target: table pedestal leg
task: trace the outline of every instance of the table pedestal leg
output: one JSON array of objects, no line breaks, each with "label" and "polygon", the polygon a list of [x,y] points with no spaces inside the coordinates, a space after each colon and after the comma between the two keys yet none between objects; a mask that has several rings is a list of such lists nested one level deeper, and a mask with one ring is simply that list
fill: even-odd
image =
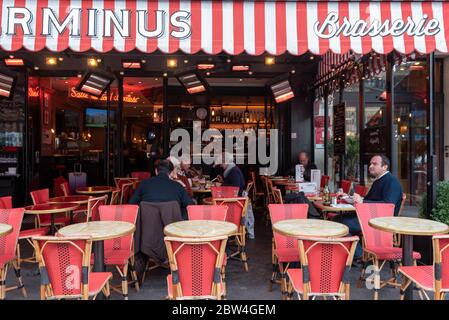
[{"label": "table pedestal leg", "polygon": [[[94,263],[93,270],[95,272],[105,272],[106,270],[104,262],[104,241],[96,241],[94,242],[93,243],[94,259]],[[102,292],[101,292],[97,295],[97,299],[104,299],[104,296]]]},{"label": "table pedestal leg", "polygon": [[[409,235],[403,235],[403,266],[412,266],[413,264],[413,236]],[[405,300],[413,300],[413,291],[414,285],[415,284],[411,283],[405,292],[404,296]]]},{"label": "table pedestal leg", "polygon": [[56,231],[55,225],[55,221],[54,214],[52,214],[50,215],[51,219],[50,231],[50,235],[55,235]]}]

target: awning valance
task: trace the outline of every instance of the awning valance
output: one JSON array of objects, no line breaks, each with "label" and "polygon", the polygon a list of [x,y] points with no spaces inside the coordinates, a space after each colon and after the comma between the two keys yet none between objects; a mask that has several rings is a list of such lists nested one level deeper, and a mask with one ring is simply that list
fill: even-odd
[{"label": "awning valance", "polygon": [[0,0],[0,45],[3,50],[14,51],[24,48],[31,51],[37,51],[46,48],[52,51],[62,51],[68,49],[77,52],[93,49],[99,52],[107,52],[114,49],[121,52],[127,52],[135,49],[149,53],[159,50],[165,53],[172,53],[181,50],[186,53],[195,53],[201,50],[209,54],[224,52],[234,55],[244,52],[254,55],[265,53],[279,55],[287,51],[296,56],[309,51],[315,54],[323,54],[330,50],[335,53],[347,53],[350,49],[357,54],[365,54],[372,50],[383,55],[394,50],[405,54],[413,52],[428,53],[433,51],[448,52],[449,26],[449,2],[345,2],[317,2],[216,0],[212,1],[200,0],[21,0]]}]

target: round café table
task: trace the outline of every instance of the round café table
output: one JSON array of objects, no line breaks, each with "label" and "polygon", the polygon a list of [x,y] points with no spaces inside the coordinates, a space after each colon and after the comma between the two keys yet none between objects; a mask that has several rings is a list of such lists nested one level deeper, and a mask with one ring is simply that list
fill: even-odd
[{"label": "round caf\u00e9 table", "polygon": [[93,197],[85,195],[84,195],[71,195],[67,196],[63,196],[51,198],[46,202],[51,203],[65,203],[67,202],[76,203],[80,205],[87,204],[89,199]]},{"label": "round caf\u00e9 table", "polygon": [[[403,266],[413,266],[413,236],[431,236],[436,234],[447,233],[449,232],[449,227],[445,224],[435,221],[426,219],[407,217],[389,216],[391,217],[382,217],[370,219],[368,223],[373,228],[383,231],[400,234],[403,236],[403,245],[402,249],[403,253],[402,262]],[[413,286],[409,286],[405,293],[405,299],[409,300],[413,300]]]},{"label": "round caf\u00e9 table", "polygon": [[202,200],[206,195],[211,193],[211,188],[193,187],[192,186],[192,191],[194,196],[197,201],[198,205],[199,204],[203,201]]},{"label": "round caf\u00e9 table", "polygon": [[34,214],[36,215],[49,214],[51,215],[50,235],[54,235],[56,230],[55,227],[55,222],[54,215],[60,213],[71,212],[79,207],[79,204],[75,203],[47,203],[43,204],[40,204],[28,206],[23,209],[25,209],[24,214]]},{"label": "round caf\u00e9 table", "polygon": [[346,236],[349,232],[349,228],[345,225],[335,222],[326,220],[312,219],[286,219],[288,220],[277,221],[273,226],[273,230],[284,236],[295,237],[303,236],[308,237],[339,237]]},{"label": "round caf\u00e9 table", "polygon": [[58,233],[63,236],[67,237],[78,236],[87,236],[91,237],[93,242],[94,262],[93,272],[104,272],[106,268],[104,264],[104,240],[107,240],[122,237],[133,233],[135,229],[135,225],[129,222],[117,221],[93,221],[89,222],[73,224],[59,229]]},{"label": "round caf\u00e9 table", "polygon": [[237,232],[237,226],[232,223],[224,221],[206,220],[186,220],[172,223],[164,227],[164,234],[167,236],[187,238],[204,238],[220,236],[231,236]]},{"label": "round caf\u00e9 table", "polygon": [[110,193],[114,191],[120,190],[119,188],[110,186],[93,186],[89,187],[77,187],[76,192],[80,194],[96,196]]},{"label": "round caf\u00e9 table", "polygon": [[3,236],[4,236],[12,232],[13,229],[11,225],[7,224],[1,224],[0,222],[0,237]]}]

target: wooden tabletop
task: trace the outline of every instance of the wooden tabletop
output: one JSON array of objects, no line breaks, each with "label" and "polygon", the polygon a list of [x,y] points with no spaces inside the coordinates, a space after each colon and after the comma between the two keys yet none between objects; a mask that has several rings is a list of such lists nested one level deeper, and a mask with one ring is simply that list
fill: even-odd
[{"label": "wooden tabletop", "polygon": [[207,220],[188,220],[176,222],[168,225],[164,228],[164,233],[168,236],[190,238],[205,238],[219,236],[229,236],[237,232],[237,226],[232,223],[223,221]]},{"label": "wooden tabletop", "polygon": [[24,208],[26,214],[53,214],[66,212],[76,210],[79,206],[79,204],[75,203],[46,203],[44,204],[40,204],[28,206]]},{"label": "wooden tabletop", "polygon": [[131,223],[127,222],[119,221],[92,221],[90,222],[72,224],[63,228],[59,229],[58,233],[62,235],[67,237],[80,236],[90,236],[93,241],[112,239],[128,235],[135,231],[135,225]]},{"label": "wooden tabletop", "polygon": [[401,234],[406,235],[414,235],[429,236],[442,233],[449,233],[449,228],[446,224],[432,220],[426,219],[407,217],[395,217],[384,217],[374,218],[369,220],[369,225],[374,228],[384,231],[388,232]]},{"label": "wooden tabletop", "polygon": [[273,226],[273,230],[284,236],[299,237],[297,236],[318,237],[337,237],[346,236],[349,232],[348,226],[338,223],[332,221],[316,219],[289,219],[276,222]]},{"label": "wooden tabletop", "polygon": [[323,212],[354,212],[356,211],[354,206],[349,204],[337,204],[337,206],[339,205],[343,205],[340,207],[334,207],[330,205],[325,205],[324,206],[323,201],[314,201],[313,203],[315,207]]},{"label": "wooden tabletop", "polygon": [[0,222],[0,236],[4,236],[12,232],[13,229],[11,225],[7,224],[1,224]]},{"label": "wooden tabletop", "polygon": [[288,179],[283,180],[279,179],[280,180],[273,180],[273,184],[277,185],[293,187],[297,187],[297,182],[288,181]]},{"label": "wooden tabletop", "polygon": [[87,204],[89,199],[93,197],[86,195],[71,195],[69,196],[63,196],[51,198],[46,202],[51,203],[64,203],[68,202],[80,204]]},{"label": "wooden tabletop", "polygon": [[95,195],[109,193],[115,191],[120,190],[119,188],[108,186],[94,186],[90,187],[78,187],[76,190],[77,193],[84,194],[88,194]]}]

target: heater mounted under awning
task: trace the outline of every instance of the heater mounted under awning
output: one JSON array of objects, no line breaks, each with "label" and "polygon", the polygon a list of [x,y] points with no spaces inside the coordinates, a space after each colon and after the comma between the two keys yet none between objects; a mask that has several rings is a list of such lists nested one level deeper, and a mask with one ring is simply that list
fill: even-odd
[{"label": "heater mounted under awning", "polygon": [[373,51],[383,54],[394,51],[406,54],[413,52],[426,53],[436,51],[448,53],[449,25],[449,2],[425,1],[408,2],[370,1],[359,2],[339,1],[304,2],[221,0],[147,0],[135,1],[113,0],[79,1],[62,0],[51,2],[47,0],[30,0],[24,1],[0,0],[0,47],[6,51],[15,51],[24,48],[31,51],[38,51],[45,48],[58,52],[69,49],[78,53],[92,49],[101,52],[107,52],[114,49],[120,52],[126,52],[136,49],[142,52],[149,53],[159,50],[165,53],[172,53],[180,50],[186,53],[195,53],[201,50],[208,54],[226,53],[236,55],[245,52],[256,56],[265,52],[277,56],[286,52],[297,55],[310,51],[314,54],[323,54],[330,50],[341,55],[351,50],[359,55]]}]

